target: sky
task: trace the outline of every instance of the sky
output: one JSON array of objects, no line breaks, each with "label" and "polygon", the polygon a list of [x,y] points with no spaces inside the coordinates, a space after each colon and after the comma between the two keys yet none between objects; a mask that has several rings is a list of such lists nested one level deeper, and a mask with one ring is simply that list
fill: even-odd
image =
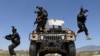
[{"label": "sky", "polygon": [[34,27],[34,23],[36,16],[37,15],[33,12],[36,10],[36,6],[43,6],[43,8],[47,10],[48,14],[48,19],[52,19],[56,20],[57,19],[66,21],[64,22],[66,23],[62,26],[65,28],[69,28],[76,32],[78,30],[77,23],[77,14],[79,13],[80,9],[81,6],[85,7],[84,8],[89,10],[87,19],[86,24],[87,27],[89,32],[89,36],[93,39],[91,40],[86,40],[86,36],[85,36],[84,32],[79,34],[78,35],[75,42],[76,46],[76,48],[77,48],[88,45],[100,45],[100,32],[99,34],[100,25],[98,24],[100,24],[99,20],[100,22],[99,16],[100,18],[100,8],[99,4],[100,6],[99,0],[0,0],[0,49],[8,50],[8,47],[11,43],[11,41],[9,41],[5,39],[4,40],[5,35],[11,34],[12,33],[11,30],[12,28],[11,27],[12,25],[16,27],[17,28],[17,32],[20,34],[21,38],[21,44],[15,49],[18,50],[28,50],[29,48],[30,41],[29,40],[29,33],[31,33],[34,29],[35,31],[36,25]]}]

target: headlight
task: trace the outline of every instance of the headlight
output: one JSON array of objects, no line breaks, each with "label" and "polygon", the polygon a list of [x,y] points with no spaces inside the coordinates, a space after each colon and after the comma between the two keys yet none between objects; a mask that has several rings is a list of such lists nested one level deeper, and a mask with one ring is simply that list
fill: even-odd
[{"label": "headlight", "polygon": [[31,34],[29,35],[30,39],[31,40],[38,40],[38,35],[36,34]]},{"label": "headlight", "polygon": [[44,38],[44,36],[40,36],[40,39],[43,40]]},{"label": "headlight", "polygon": [[65,36],[61,36],[61,39],[64,40],[65,38]]},{"label": "headlight", "polygon": [[72,33],[71,34],[67,34],[67,36],[66,34],[67,40],[75,41],[76,39],[75,35]]}]

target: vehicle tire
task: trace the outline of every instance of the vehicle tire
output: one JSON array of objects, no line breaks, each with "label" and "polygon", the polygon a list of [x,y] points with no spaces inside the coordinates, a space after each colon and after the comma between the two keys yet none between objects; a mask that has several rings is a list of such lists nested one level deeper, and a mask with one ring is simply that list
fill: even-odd
[{"label": "vehicle tire", "polygon": [[75,44],[72,40],[70,43],[69,41],[68,50],[68,56],[76,56],[76,51]]},{"label": "vehicle tire", "polygon": [[29,56],[37,56],[37,52],[36,43],[35,42],[31,42],[30,44],[29,51]]},{"label": "vehicle tire", "polygon": [[45,54],[43,53],[39,53],[39,56],[45,56]]},{"label": "vehicle tire", "polygon": [[62,54],[62,56],[67,56],[67,54]]}]

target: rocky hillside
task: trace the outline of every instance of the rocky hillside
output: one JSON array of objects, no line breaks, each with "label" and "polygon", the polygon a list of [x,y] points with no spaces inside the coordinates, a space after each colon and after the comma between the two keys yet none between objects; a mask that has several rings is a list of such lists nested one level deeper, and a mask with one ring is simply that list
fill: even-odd
[{"label": "rocky hillside", "polygon": [[77,52],[84,51],[91,51],[100,50],[100,46],[92,45],[87,45],[89,46],[85,46],[83,47],[77,48]]}]

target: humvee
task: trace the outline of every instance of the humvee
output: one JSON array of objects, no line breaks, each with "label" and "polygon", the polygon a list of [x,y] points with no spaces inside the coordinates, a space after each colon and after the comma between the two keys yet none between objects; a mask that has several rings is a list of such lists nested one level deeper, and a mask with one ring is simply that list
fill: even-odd
[{"label": "humvee", "polygon": [[29,36],[30,41],[29,54],[31,56],[45,56],[45,54],[52,53],[58,53],[62,55],[63,56],[76,56],[76,50],[74,40],[75,42],[76,38],[74,31],[70,30],[72,29],[66,28],[62,28],[62,26],[55,27],[55,25],[53,25],[53,27],[46,29],[45,32],[41,32],[43,31],[38,32],[34,31],[35,32],[30,33],[30,38]]}]

